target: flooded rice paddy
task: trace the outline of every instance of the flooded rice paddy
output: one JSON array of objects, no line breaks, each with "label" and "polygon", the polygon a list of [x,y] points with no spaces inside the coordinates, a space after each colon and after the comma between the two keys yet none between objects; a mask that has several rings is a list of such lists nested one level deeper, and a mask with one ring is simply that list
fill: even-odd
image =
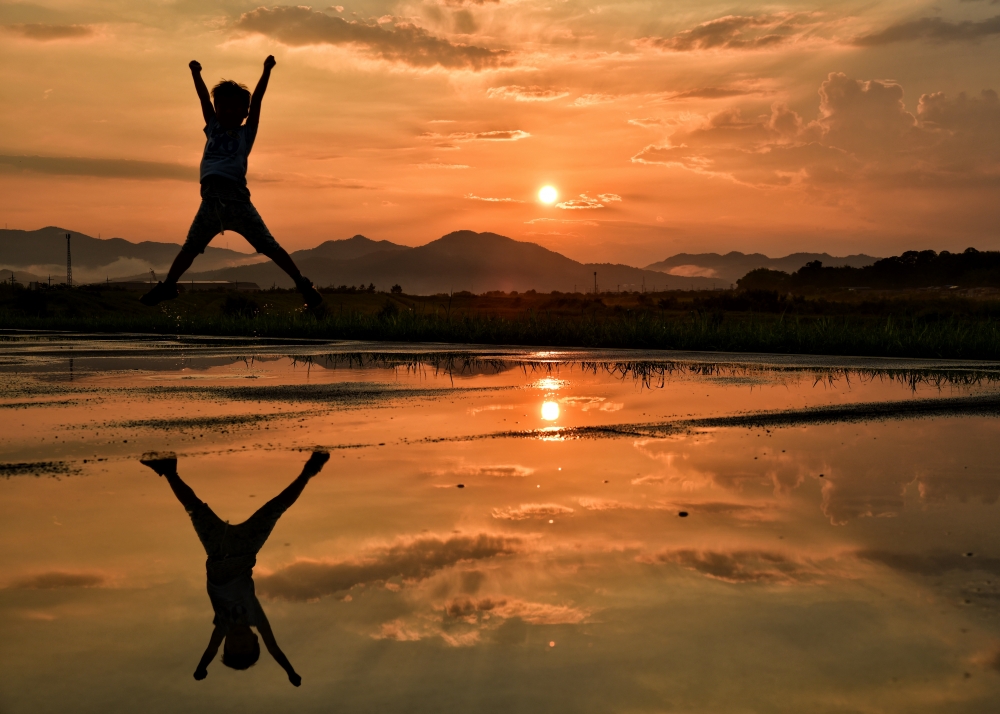
[{"label": "flooded rice paddy", "polygon": [[[744,355],[457,348],[432,346],[6,335],[0,346],[0,712],[214,711],[479,712],[994,712],[1000,698],[1000,468],[1000,365]],[[181,503],[184,484],[219,518],[221,538],[260,510],[272,531],[257,529],[251,596],[206,591],[205,510]],[[213,634],[213,621],[268,626],[301,687],[262,641],[258,662],[244,672],[224,665],[222,647],[200,682],[193,677]],[[316,476],[298,478],[315,451],[331,456]],[[222,617],[226,597],[249,605]]]}]

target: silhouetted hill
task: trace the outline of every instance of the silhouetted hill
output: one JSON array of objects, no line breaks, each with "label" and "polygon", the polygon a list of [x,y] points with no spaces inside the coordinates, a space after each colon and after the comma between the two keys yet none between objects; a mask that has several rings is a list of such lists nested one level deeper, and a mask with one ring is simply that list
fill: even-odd
[{"label": "silhouetted hill", "polygon": [[962,253],[923,251],[908,251],[899,256],[881,259],[869,266],[860,268],[827,266],[818,261],[809,263],[793,273],[763,269],[753,270],[738,282],[739,288],[750,290],[802,291],[864,287],[882,289],[922,288],[955,286],[963,288],[976,287],[1000,287],[1000,252],[994,251],[981,252],[970,248]]},{"label": "silhouetted hill", "polygon": [[[0,229],[0,266],[16,271],[22,270],[44,275],[59,275],[62,281],[65,276],[66,254],[66,233],[71,233],[74,282],[81,282],[128,276],[154,269],[165,270],[176,255],[179,248],[178,244],[145,241],[136,243],[120,238],[99,239],[77,232],[54,226],[32,231]],[[199,259],[200,263],[214,269],[260,260],[260,256],[210,246]]]},{"label": "silhouetted hill", "polygon": [[653,264],[646,266],[646,270],[653,270],[680,276],[696,276],[716,278],[721,282],[732,283],[753,270],[763,268],[788,272],[794,272],[808,263],[818,260],[829,266],[841,266],[862,267],[874,263],[878,258],[862,254],[837,257],[824,253],[796,253],[780,258],[771,258],[760,253],[746,254],[735,251],[723,255],[712,253],[693,254],[681,253]]},{"label": "silhouetted hill", "polygon": [[[292,254],[303,273],[320,286],[356,285],[373,283],[378,289],[385,290],[397,283],[409,294],[428,294],[466,290],[478,293],[494,290],[511,291],[593,291],[595,270],[600,290],[639,290],[645,281],[647,290],[669,286],[676,288],[711,288],[713,280],[698,278],[681,280],[656,272],[618,264],[583,264],[533,243],[517,241],[494,233],[478,233],[466,230],[454,232],[422,246],[399,250],[379,250],[346,261],[317,256],[310,251],[299,251]],[[262,286],[276,285],[289,288],[292,282],[273,264],[260,264],[222,270],[197,272],[191,279],[253,281]]]},{"label": "silhouetted hill", "polygon": [[315,248],[297,251],[295,255],[297,260],[303,260],[307,258],[323,258],[335,260],[349,260],[376,253],[412,250],[407,246],[399,245],[386,240],[376,241],[367,238],[361,235],[356,235],[348,239],[326,241]]}]

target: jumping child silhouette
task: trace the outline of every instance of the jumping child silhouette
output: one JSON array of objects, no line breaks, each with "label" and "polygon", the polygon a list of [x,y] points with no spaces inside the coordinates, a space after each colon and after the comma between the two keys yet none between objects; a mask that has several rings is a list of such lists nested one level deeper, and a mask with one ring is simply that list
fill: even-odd
[{"label": "jumping child silhouette", "polygon": [[186,240],[171,267],[166,279],[140,298],[142,303],[151,306],[178,296],[177,281],[216,235],[228,229],[241,234],[256,250],[270,258],[291,277],[302,294],[309,309],[317,308],[324,300],[310,281],[302,275],[290,256],[275,240],[251,202],[246,180],[248,156],[254,144],[259,124],[262,99],[267,87],[271,71],[276,62],[273,56],[267,56],[262,75],[252,95],[245,86],[230,80],[223,80],[212,89],[211,97],[201,74],[201,65],[195,60],[189,64],[202,108],[207,139],[200,167],[201,205],[189,230]]},{"label": "jumping child silhouette", "polygon": [[310,479],[320,472],[330,457],[327,452],[314,452],[297,478],[279,494],[265,504],[243,523],[232,525],[221,520],[177,474],[177,459],[173,455],[146,454],[140,462],[166,478],[175,495],[184,507],[207,554],[206,569],[208,594],[215,614],[210,641],[194,673],[196,681],[207,677],[207,668],[224,642],[222,663],[234,669],[245,670],[257,662],[260,652],[258,637],[250,628],[255,627],[263,639],[268,652],[285,671],[294,687],[300,686],[301,679],[277,644],[266,616],[255,594],[252,569],[256,564],[256,557],[280,517],[297,499]]}]

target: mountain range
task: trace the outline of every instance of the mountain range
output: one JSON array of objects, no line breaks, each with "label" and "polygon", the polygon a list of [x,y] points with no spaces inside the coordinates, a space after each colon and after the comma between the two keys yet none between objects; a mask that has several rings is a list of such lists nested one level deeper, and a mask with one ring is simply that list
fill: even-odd
[{"label": "mountain range", "polygon": [[879,258],[861,254],[837,257],[824,253],[809,253],[801,252],[778,258],[772,258],[759,253],[746,254],[734,251],[723,255],[712,253],[693,254],[681,253],[647,266],[646,270],[660,271],[675,276],[714,278],[723,283],[734,283],[751,271],[762,268],[792,273],[798,270],[808,263],[818,261],[829,267],[848,267],[861,268],[872,264]]},{"label": "mountain range", "polygon": [[[518,241],[493,233],[457,231],[415,248],[357,235],[347,239],[325,241],[316,247],[291,253],[302,272],[320,286],[373,285],[383,291],[398,283],[409,294],[427,294],[466,290],[477,293],[492,291],[593,291],[596,271],[599,290],[709,289],[728,286],[749,271],[762,266],[793,271],[816,259],[827,265],[868,265],[876,260],[867,256],[832,257],[826,254],[802,253],[775,259],[759,254],[678,254],[643,269],[622,264],[578,262],[534,243]],[[178,250],[177,244],[148,242],[134,243],[121,238],[99,239],[56,227],[33,231],[0,230],[0,275],[15,273],[15,279],[26,282],[28,273],[62,282],[65,275],[65,233],[72,233],[74,282],[102,282],[107,278],[148,280],[150,270],[164,273]],[[292,287],[289,277],[263,256],[210,247],[200,256],[183,280],[224,280],[256,283],[262,287]]]},{"label": "mountain range", "polygon": [[[17,280],[20,273],[30,273],[44,280],[51,274],[54,283],[65,281],[66,267],[66,233],[71,234],[72,258],[75,283],[94,282],[134,275],[141,272],[146,279],[149,270],[166,271],[179,249],[178,244],[146,241],[135,243],[122,238],[103,239],[58,227],[52,226],[32,231],[0,229],[0,267],[14,271]],[[199,259],[199,264],[214,269],[263,260],[262,256],[237,252],[225,248],[209,247]]]}]

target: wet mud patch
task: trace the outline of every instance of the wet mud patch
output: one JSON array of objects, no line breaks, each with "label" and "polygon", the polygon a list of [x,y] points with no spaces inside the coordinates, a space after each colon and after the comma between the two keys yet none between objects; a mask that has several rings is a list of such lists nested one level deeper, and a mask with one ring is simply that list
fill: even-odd
[{"label": "wet mud patch", "polygon": [[258,427],[263,424],[276,421],[313,416],[319,413],[315,411],[287,413],[230,415],[211,417],[186,417],[139,419],[104,423],[102,428],[147,429],[166,431],[182,431],[207,430],[227,433],[229,429],[241,427]]},{"label": "wet mud patch", "polygon": [[22,462],[0,463],[0,477],[7,478],[22,476],[31,476],[38,477],[47,476],[57,478],[63,476],[78,475],[82,470],[70,462],[62,461],[44,461],[42,462]]},{"label": "wet mud patch", "polygon": [[77,400],[51,400],[47,401],[28,401],[16,402],[0,403],[0,410],[7,409],[26,409],[40,407],[65,406],[70,406],[78,404]]}]

